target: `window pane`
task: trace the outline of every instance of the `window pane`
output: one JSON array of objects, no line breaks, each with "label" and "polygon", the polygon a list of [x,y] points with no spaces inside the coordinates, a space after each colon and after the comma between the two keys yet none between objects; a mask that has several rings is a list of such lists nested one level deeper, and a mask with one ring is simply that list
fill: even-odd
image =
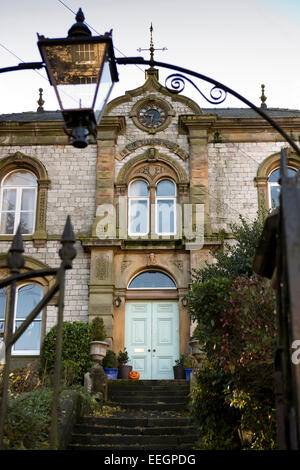
[{"label": "window pane", "polygon": [[3,336],[4,332],[5,318],[6,300],[6,289],[2,288],[4,289],[0,289],[0,341]]},{"label": "window pane", "polygon": [[130,283],[129,288],[176,288],[176,286],[172,279],[168,276],[160,272],[156,271],[149,271],[151,272],[146,272],[139,275],[134,278]]},{"label": "window pane", "polygon": [[5,180],[4,182],[4,186],[20,186],[24,187],[29,186],[36,186],[37,184],[36,178],[32,173],[25,171],[19,170],[18,172],[14,172],[9,175]]},{"label": "window pane", "polygon": [[[14,351],[18,351],[22,350],[27,351],[31,350],[38,351],[40,350],[41,327],[41,321],[35,321],[30,324],[21,337],[17,341],[14,346]],[[16,321],[16,330],[20,327],[23,321]]]},{"label": "window pane", "polygon": [[172,181],[166,180],[162,180],[164,181],[160,181],[157,185],[156,194],[158,196],[175,196],[176,194],[176,190],[175,185]]},{"label": "window pane", "polygon": [[175,233],[175,205],[174,200],[157,200],[157,229],[158,233]]},{"label": "window pane", "polygon": [[6,299],[6,290],[7,289],[4,288],[0,289],[0,319],[4,319],[5,317]]},{"label": "window pane", "polygon": [[21,210],[29,210],[33,211],[34,210],[35,202],[35,189],[23,189],[22,191]]},{"label": "window pane", "polygon": [[22,234],[32,234],[34,230],[33,229],[33,212],[21,212],[20,217],[21,228]]},{"label": "window pane", "polygon": [[11,211],[15,210],[16,204],[16,189],[4,189],[3,192],[2,211]]},{"label": "window pane", "polygon": [[[278,183],[278,181],[280,177],[280,169],[276,169],[269,175],[268,182],[271,183]],[[297,171],[296,170],[292,168],[288,168],[288,177],[294,177]]]},{"label": "window pane", "polygon": [[271,201],[270,202],[271,207],[274,208],[279,206],[279,205],[280,185],[275,185],[270,188]]},{"label": "window pane", "polygon": [[[31,284],[21,287],[18,292],[16,318],[20,318],[25,319],[28,315],[39,302],[43,296],[43,288],[40,286]],[[36,317],[37,318],[41,318],[41,313]]]},{"label": "window pane", "polygon": [[144,234],[148,233],[148,200],[134,200],[130,201],[129,222],[130,233]]},{"label": "window pane", "polygon": [[129,195],[133,197],[143,196],[147,197],[149,193],[148,186],[146,182],[142,181],[136,181],[132,183],[129,188]]},{"label": "window pane", "polygon": [[14,230],[15,212],[3,212],[1,216],[1,223],[0,232],[3,234],[13,234]]}]

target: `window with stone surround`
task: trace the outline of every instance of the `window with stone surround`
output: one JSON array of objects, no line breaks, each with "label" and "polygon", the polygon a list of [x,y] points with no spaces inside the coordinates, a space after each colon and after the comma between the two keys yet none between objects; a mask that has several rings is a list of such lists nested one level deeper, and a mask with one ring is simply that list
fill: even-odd
[{"label": "window with stone surround", "polygon": [[[278,152],[271,155],[264,160],[258,167],[257,175],[254,180],[258,191],[258,205],[259,209],[270,209],[278,205],[279,187],[278,181],[280,162],[280,153]],[[296,172],[300,169],[300,158],[294,153],[287,150],[287,157],[288,175],[289,177],[294,176]]]},{"label": "window with stone surround", "polygon": [[31,235],[34,233],[36,209],[37,191],[37,179],[31,172],[24,170],[17,170],[19,171],[14,171],[5,176],[1,182],[0,223],[0,234],[15,234],[20,223],[22,233]]},{"label": "window with stone surround", "polygon": [[[128,234],[131,236],[144,236],[149,234],[151,225],[151,215],[155,222],[155,233],[159,235],[176,235],[176,185],[171,179],[163,179],[152,185],[143,180],[136,180],[130,183],[128,189]],[[151,211],[151,205],[156,209]]]},{"label": "window with stone surround", "polygon": [[147,235],[149,232],[149,189],[148,185],[145,181],[141,180],[136,180],[130,184],[128,191],[128,231],[129,235],[136,236]]},{"label": "window with stone surround", "polygon": [[[268,207],[269,209],[274,208],[279,206],[279,202],[280,186],[279,182],[280,174],[280,168],[277,168],[271,172],[268,178]],[[288,168],[288,177],[294,177],[297,172],[297,170],[293,168],[289,167]]]},{"label": "window with stone surround", "polygon": [[[17,286],[15,308],[13,322],[13,332],[16,331],[26,318],[40,301],[44,294],[44,287],[36,283],[29,283]],[[25,356],[38,355],[40,354],[41,341],[45,322],[45,314],[42,310],[12,347],[12,354]],[[5,320],[6,312],[9,307],[9,290],[1,289],[0,294],[0,341],[2,340],[5,330]]]},{"label": "window with stone surround", "polygon": [[160,235],[174,235],[176,232],[176,186],[174,182],[170,180],[162,180],[157,183],[156,190],[156,199],[155,203],[156,217],[156,233]]},{"label": "window with stone surround", "polygon": [[[46,169],[42,162],[35,158],[24,154],[19,151],[7,157],[0,160],[0,181],[1,185],[0,204],[1,217],[0,232],[1,237],[13,235],[17,228],[19,220],[23,226],[23,233],[32,236],[35,246],[45,246],[47,236],[46,227],[47,194],[50,183]],[[20,181],[13,181],[15,179]]]}]

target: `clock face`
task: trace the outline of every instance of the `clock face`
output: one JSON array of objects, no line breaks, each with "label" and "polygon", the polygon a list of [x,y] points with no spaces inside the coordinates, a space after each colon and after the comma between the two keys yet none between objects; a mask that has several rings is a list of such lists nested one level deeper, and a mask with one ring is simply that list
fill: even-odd
[{"label": "clock face", "polygon": [[155,129],[163,125],[167,119],[168,113],[166,109],[160,104],[156,102],[149,102],[145,104],[138,110],[137,115],[138,121],[145,127],[149,129]]}]

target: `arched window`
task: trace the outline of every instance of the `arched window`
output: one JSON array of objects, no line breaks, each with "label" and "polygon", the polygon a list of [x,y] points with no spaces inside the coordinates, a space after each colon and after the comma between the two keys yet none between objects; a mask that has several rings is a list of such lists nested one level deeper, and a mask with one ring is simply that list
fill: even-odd
[{"label": "arched window", "polygon": [[129,207],[128,214],[129,224],[128,222],[129,235],[137,236],[146,235],[149,233],[149,189],[148,185],[145,181],[141,180],[136,180],[130,184],[129,189],[128,199]]},{"label": "arched window", "polygon": [[130,289],[176,289],[176,286],[173,280],[167,275],[159,271],[148,271],[140,274],[133,278],[128,287]]},{"label": "arched window", "polygon": [[[279,204],[280,184],[279,186],[280,169],[278,168],[271,172],[268,178],[268,189],[269,209],[274,208],[278,206]],[[288,170],[288,177],[292,177],[296,175],[297,170],[294,169],[289,167]]]},{"label": "arched window", "polygon": [[24,170],[18,170],[10,173],[2,180],[1,185],[0,234],[14,234],[21,223],[22,234],[34,234],[37,193],[37,179],[31,172]]},{"label": "arched window", "polygon": [[[43,286],[36,284],[27,284],[18,287],[16,292],[15,309],[13,323],[13,331],[16,331],[31,312],[43,297]],[[18,340],[15,343],[12,348],[12,355],[39,355],[40,351],[42,327],[42,312],[40,312]],[[6,289],[0,289],[0,339],[4,336],[5,326],[5,313],[9,305]]]},{"label": "arched window", "polygon": [[156,233],[162,235],[174,235],[176,232],[176,186],[174,182],[170,180],[162,180],[157,183],[156,190]]}]

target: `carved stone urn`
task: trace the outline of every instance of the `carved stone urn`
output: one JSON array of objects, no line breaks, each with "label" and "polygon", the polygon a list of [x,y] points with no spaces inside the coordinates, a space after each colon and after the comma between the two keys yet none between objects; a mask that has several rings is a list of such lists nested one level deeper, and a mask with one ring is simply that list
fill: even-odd
[{"label": "carved stone urn", "polygon": [[91,342],[90,343],[90,353],[91,357],[94,362],[100,362],[106,355],[107,350],[109,346],[108,342],[102,341],[93,341]]}]

